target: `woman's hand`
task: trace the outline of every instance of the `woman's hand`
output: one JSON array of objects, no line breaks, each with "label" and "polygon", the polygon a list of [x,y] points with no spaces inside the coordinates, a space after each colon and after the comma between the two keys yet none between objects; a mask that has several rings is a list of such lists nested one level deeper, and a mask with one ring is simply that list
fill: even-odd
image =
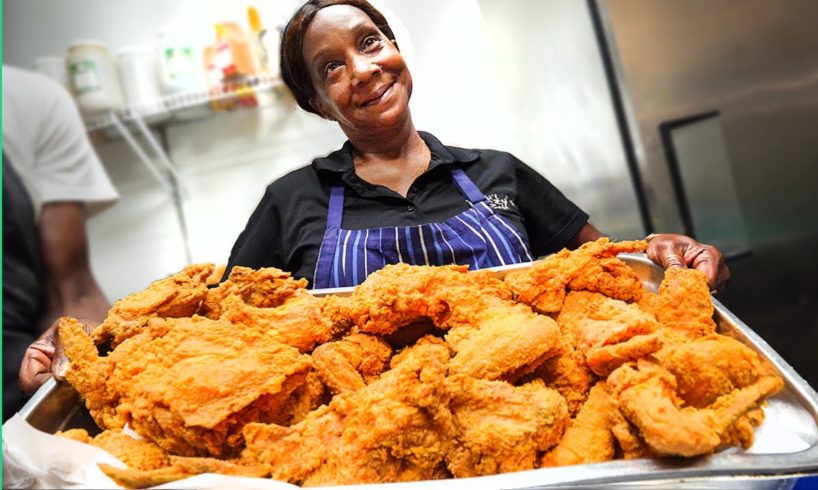
[{"label": "woman's hand", "polygon": [[692,268],[698,269],[706,275],[711,290],[716,291],[723,288],[730,276],[729,270],[725,264],[722,253],[713,246],[702,244],[687,236],[674,234],[654,234],[647,238],[648,243],[647,254],[651,260],[665,268],[673,267]]},{"label": "woman's hand", "polygon": [[[18,378],[20,389],[26,394],[30,396],[53,375],[61,382],[64,378],[64,374],[68,364],[68,360],[65,356],[58,335],[59,318],[44,332],[44,333],[27,348],[22,361]],[[99,323],[92,320],[79,320],[84,326],[88,333]]]}]

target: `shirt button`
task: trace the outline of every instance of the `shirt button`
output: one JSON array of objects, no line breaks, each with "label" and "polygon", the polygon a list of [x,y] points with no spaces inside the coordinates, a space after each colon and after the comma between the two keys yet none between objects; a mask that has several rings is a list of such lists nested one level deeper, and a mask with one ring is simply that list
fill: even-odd
[{"label": "shirt button", "polygon": [[414,212],[416,208],[412,205],[408,205],[410,206],[407,206],[407,211],[410,212]]}]

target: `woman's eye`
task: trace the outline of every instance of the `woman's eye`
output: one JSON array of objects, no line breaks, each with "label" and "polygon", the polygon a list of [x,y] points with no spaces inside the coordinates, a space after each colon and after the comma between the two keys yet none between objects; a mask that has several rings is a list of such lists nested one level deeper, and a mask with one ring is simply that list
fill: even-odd
[{"label": "woman's eye", "polygon": [[340,63],[336,62],[330,62],[325,65],[324,70],[324,75],[327,76],[331,74],[335,70],[340,67]]},{"label": "woman's eye", "polygon": [[380,38],[373,35],[371,35],[364,38],[362,42],[362,46],[365,51],[370,50],[374,47],[380,43]]}]

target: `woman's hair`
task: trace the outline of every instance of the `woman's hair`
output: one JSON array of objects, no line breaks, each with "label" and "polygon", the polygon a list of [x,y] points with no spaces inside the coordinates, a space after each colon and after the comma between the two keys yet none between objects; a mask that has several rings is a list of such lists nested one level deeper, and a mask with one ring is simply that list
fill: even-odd
[{"label": "woman's hair", "polygon": [[280,48],[280,69],[283,80],[294,96],[300,107],[309,112],[321,115],[310,105],[310,98],[315,95],[315,90],[303,52],[303,42],[306,31],[316,15],[323,8],[335,5],[349,5],[359,9],[365,13],[381,31],[385,35],[394,42],[395,37],[383,14],[365,0],[310,0],[299,8],[289,21],[283,33]]}]

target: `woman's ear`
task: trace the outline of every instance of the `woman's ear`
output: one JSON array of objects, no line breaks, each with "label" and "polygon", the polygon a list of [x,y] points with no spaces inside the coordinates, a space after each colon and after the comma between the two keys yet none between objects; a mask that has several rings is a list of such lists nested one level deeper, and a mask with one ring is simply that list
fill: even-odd
[{"label": "woman's ear", "polygon": [[322,103],[316,96],[312,96],[309,100],[310,105],[316,110],[321,117],[328,120],[332,121],[336,120],[333,117],[329,116],[328,111],[326,111]]}]

